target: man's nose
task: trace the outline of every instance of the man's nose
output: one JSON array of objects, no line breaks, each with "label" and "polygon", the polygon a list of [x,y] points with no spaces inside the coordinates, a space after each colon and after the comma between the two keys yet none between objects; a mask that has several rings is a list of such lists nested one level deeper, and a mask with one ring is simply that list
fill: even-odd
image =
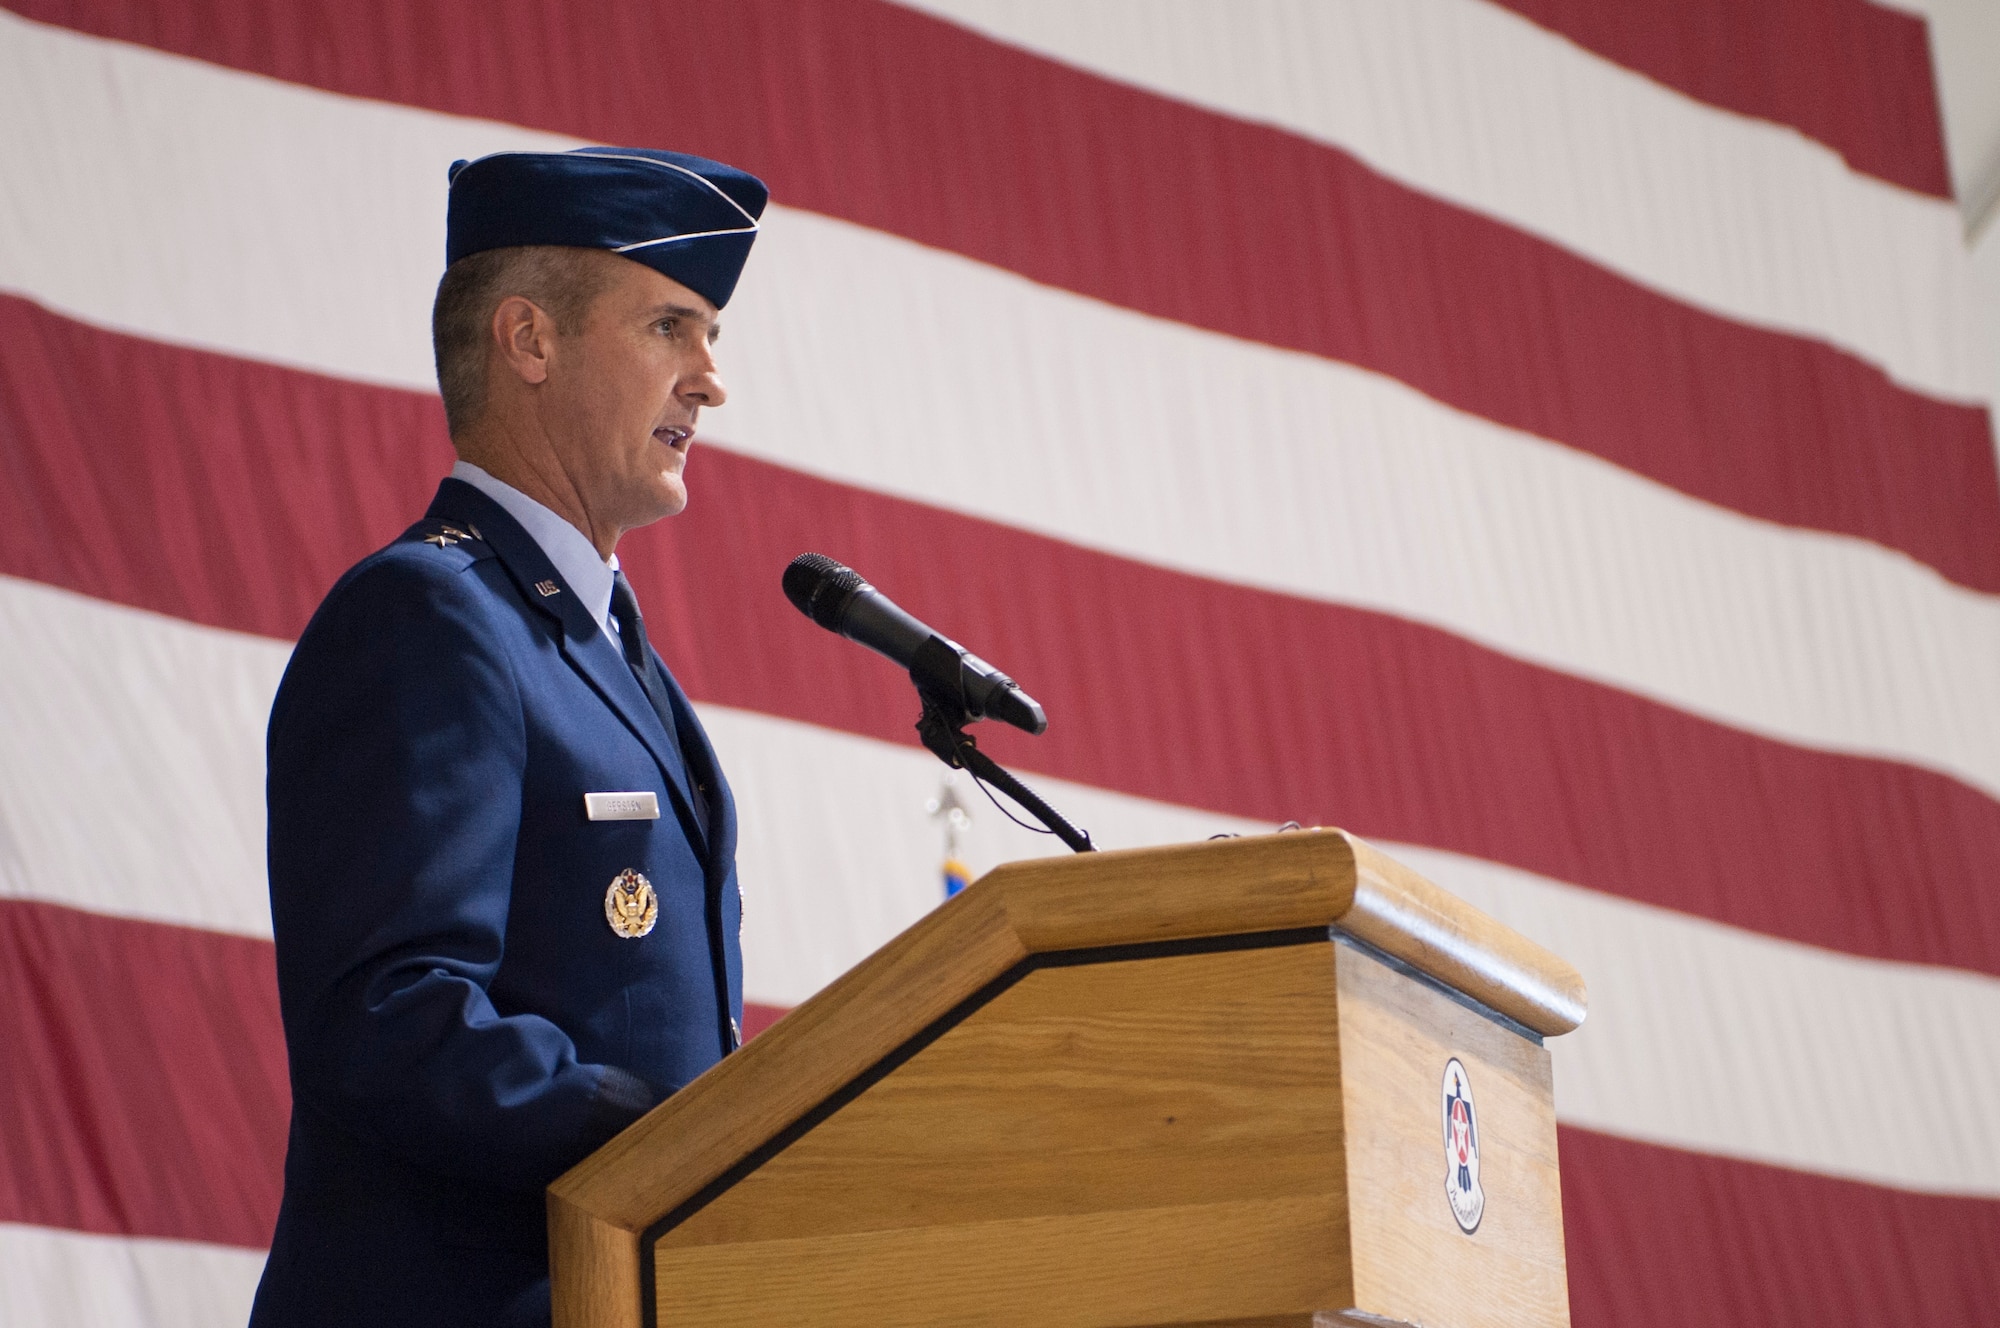
[{"label": "man's nose", "polygon": [[688,377],[684,378],[679,391],[684,400],[701,407],[719,407],[727,400],[727,390],[720,376],[718,365],[711,347],[703,346],[699,360]]}]

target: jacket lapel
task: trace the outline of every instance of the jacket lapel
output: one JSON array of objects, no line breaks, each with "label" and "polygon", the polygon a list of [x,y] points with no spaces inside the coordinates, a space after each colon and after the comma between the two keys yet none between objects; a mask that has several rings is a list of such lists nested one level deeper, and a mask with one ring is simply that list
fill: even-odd
[{"label": "jacket lapel", "polygon": [[[537,542],[500,506],[468,483],[448,478],[442,482],[427,515],[473,525],[514,580],[522,600],[554,621],[563,658],[581,675],[649,750],[666,779],[679,821],[706,860],[717,856],[705,850],[714,839],[694,814],[687,781],[690,773],[631,669],[576,595],[569,589]],[[688,705],[669,677],[677,724]],[[706,752],[705,734],[699,743]],[[691,732],[701,734],[697,723]]]},{"label": "jacket lapel", "polygon": [[708,789],[709,824],[706,828],[706,842],[711,846],[707,866],[711,886],[718,887],[733,863],[737,829],[733,797],[705,731],[683,691],[656,651],[656,658],[670,695],[676,725],[683,737],[683,747],[691,768],[690,777]]}]

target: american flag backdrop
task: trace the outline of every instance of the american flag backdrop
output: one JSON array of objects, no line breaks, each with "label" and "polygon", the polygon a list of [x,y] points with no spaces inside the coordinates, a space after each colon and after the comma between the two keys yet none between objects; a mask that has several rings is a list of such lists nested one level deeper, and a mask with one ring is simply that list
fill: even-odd
[{"label": "american flag backdrop", "polygon": [[[290,643],[340,571],[413,521],[451,460],[427,343],[450,161],[502,149],[598,142],[692,150],[763,175],[775,198],[720,342],[731,403],[702,422],[686,511],[620,547],[662,652],[700,707],[740,798],[748,993],[768,1022],[939,902],[938,765],[916,746],[912,692],[890,664],[815,629],[778,594],[780,569],[803,549],[830,553],[1015,676],[1050,709],[1049,734],[983,739],[1108,847],[1171,842],[1295,821],[1346,826],[1578,965],[1592,988],[1589,1023],[1554,1043],[1572,1307],[1579,1328],[2000,1322],[2000,518],[1987,339],[1949,186],[1923,18],[1860,0],[816,0],[9,0],[0,15],[0,1323],[62,1327],[240,1323],[277,1210],[288,1098],[263,867],[262,728]],[[974,869],[1051,848],[978,804],[963,848]]]}]

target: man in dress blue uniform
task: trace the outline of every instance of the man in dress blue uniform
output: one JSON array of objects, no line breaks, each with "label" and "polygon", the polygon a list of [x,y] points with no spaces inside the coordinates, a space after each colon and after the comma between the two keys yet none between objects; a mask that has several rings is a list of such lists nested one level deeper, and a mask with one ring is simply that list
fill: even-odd
[{"label": "man in dress blue uniform", "polygon": [[542,1325],[550,1315],[543,1190],[554,1178],[738,1045],[741,998],[734,803],[695,713],[653,649],[613,551],[621,534],[682,509],[687,449],[700,408],[724,401],[712,343],[767,201],[762,183],[721,163],[665,152],[594,147],[573,153],[507,153],[452,167],[446,270],[433,316],[439,375],[458,463],[419,523],[340,579],[301,637],[275,701],[268,733],[269,875],[293,1097],[283,1208],[253,1313],[254,1325]]}]

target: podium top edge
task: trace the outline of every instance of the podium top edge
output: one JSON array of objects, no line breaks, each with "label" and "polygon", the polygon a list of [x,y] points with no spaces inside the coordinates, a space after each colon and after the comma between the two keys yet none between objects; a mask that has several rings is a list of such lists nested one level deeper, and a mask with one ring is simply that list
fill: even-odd
[{"label": "podium top edge", "polygon": [[1558,1036],[1579,1027],[1588,1008],[1584,980],[1572,965],[1346,831],[1320,828],[1177,845],[1018,861],[996,868],[963,892],[996,896],[1026,953],[1304,927],[1336,927],[1544,1036]]}]

